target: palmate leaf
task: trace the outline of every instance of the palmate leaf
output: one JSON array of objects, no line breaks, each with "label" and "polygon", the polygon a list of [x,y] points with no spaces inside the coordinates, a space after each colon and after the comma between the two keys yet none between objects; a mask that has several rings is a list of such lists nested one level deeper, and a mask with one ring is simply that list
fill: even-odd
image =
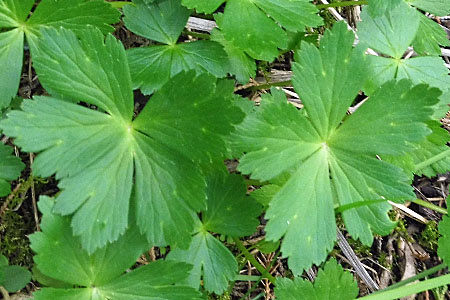
[{"label": "palmate leaf", "polygon": [[313,284],[309,281],[297,277],[292,280],[285,278],[278,278],[275,290],[275,296],[281,300],[295,300],[299,299],[310,300],[325,299],[348,300],[356,299],[359,291],[357,283],[349,272],[343,270],[343,269],[333,258],[325,264],[324,268],[319,270],[317,277]]},{"label": "palmate leaf", "polygon": [[53,200],[42,196],[38,206],[43,214],[41,226],[42,232],[35,233],[30,236],[32,250],[36,252],[35,263],[40,272],[47,276],[77,287],[78,288],[65,288],[45,287],[34,293],[35,300],[54,299],[100,300],[155,299],[162,299],[173,300],[178,299],[182,295],[187,299],[200,299],[198,294],[194,289],[184,286],[173,285],[188,276],[191,266],[181,263],[166,261],[159,261],[123,274],[129,268],[133,265],[138,257],[149,247],[144,237],[140,235],[136,228],[128,230],[119,240],[89,255],[86,251],[82,250],[79,239],[71,234],[70,217],[63,217],[52,213]]},{"label": "palmate leaf", "polygon": [[[129,72],[123,47],[113,36],[109,35],[106,40],[98,29],[91,28],[83,33],[83,39],[79,40],[72,31],[48,29],[42,31],[41,51],[34,63],[44,87],[57,97],[36,97],[23,103],[22,111],[12,111],[0,126],[8,136],[16,137],[15,143],[25,151],[43,152],[36,157],[33,167],[34,174],[45,177],[56,174],[61,192],[56,202],[55,212],[65,215],[74,214],[72,220],[73,232],[81,237],[83,247],[90,253],[119,237],[128,228],[130,200],[134,198],[137,224],[152,245],[188,245],[193,227],[193,213],[205,207],[205,181],[195,162],[206,162],[227,152],[222,136],[226,136],[242,118],[242,112],[233,105],[233,83],[224,81],[217,83],[215,78],[208,75],[196,76],[192,73],[183,73],[176,76],[155,95],[137,118],[133,121],[133,97]],[[97,106],[98,111],[60,99],[68,99]],[[131,197],[132,188],[135,196]]]},{"label": "palmate leaf", "polygon": [[25,34],[26,34],[28,43],[33,54],[39,50],[36,46],[39,34],[39,29],[43,27],[52,27],[57,28],[62,27],[77,31],[83,29],[88,25],[96,26],[101,29],[104,33],[113,31],[115,29],[108,24],[116,23],[119,19],[120,13],[105,2],[101,0],[88,1],[84,0],[42,0],[34,11],[32,15],[28,18],[35,1],[31,0],[0,0],[0,29],[6,28],[11,30],[0,33],[0,68],[2,71],[0,75],[0,108],[8,106],[12,98],[16,95],[19,85],[23,61],[23,46]]},{"label": "palmate leaf", "polygon": [[[225,39],[236,47],[244,51],[252,57],[256,59],[271,61],[278,56],[278,48],[285,49],[288,47],[288,37],[286,31],[281,28],[278,24],[289,31],[296,32],[302,32],[306,26],[314,27],[322,24],[322,19],[317,15],[318,11],[312,3],[308,0],[227,0],[223,18],[223,22],[220,27],[224,35]],[[194,8],[198,11],[208,13],[213,13],[225,0],[220,0],[215,1],[207,0],[195,1],[191,0],[183,0],[183,4],[190,8]]]},{"label": "palmate leaf", "polygon": [[140,0],[134,0],[135,6],[130,5],[124,6],[124,21],[127,28],[137,34],[147,38],[168,45],[160,45],[131,49],[127,51],[134,89],[140,88],[144,94],[150,94],[159,88],[173,76],[183,71],[194,70],[198,73],[204,73],[208,72],[218,77],[223,77],[227,74],[226,70],[227,54],[219,43],[211,41],[199,41],[177,44],[178,39],[190,15],[190,11],[181,4],[181,0],[160,0],[150,4],[145,4]]},{"label": "palmate leaf", "polygon": [[220,173],[210,176],[207,182],[207,209],[202,212],[202,220],[198,222],[195,234],[188,249],[174,249],[169,253],[168,259],[195,264],[190,276],[184,283],[199,289],[202,277],[205,290],[221,295],[228,288],[228,282],[234,279],[238,270],[237,260],[230,251],[221,242],[211,235],[209,231],[236,237],[252,234],[259,222],[256,218],[261,212],[261,207],[251,198],[246,195],[246,186],[242,177],[237,175],[227,175]]},{"label": "palmate leaf", "polygon": [[10,147],[0,143],[0,197],[8,195],[11,191],[11,187],[9,181],[16,179],[20,174],[20,172],[24,169],[24,165],[18,157],[11,155],[14,150]]},{"label": "palmate leaf", "polygon": [[[436,23],[408,5],[402,0],[389,1],[377,0],[370,0],[368,10],[363,12],[362,18],[364,21],[358,25],[358,29],[365,36],[363,40],[371,40],[371,46],[376,47],[380,43],[385,43],[392,46],[396,45],[399,52],[396,56],[382,49],[376,49],[381,52],[387,54],[396,58],[400,58],[403,53],[410,44],[414,45],[414,50],[419,54],[435,55],[439,56],[441,52],[439,46],[449,46],[450,44],[443,29]],[[450,11],[449,5],[445,5],[445,2],[449,3],[449,0],[439,1],[412,1],[406,1],[422,10],[431,12],[432,8],[438,8],[442,11]],[[401,45],[397,42],[402,41],[410,43]],[[381,33],[386,36],[379,39]],[[404,19],[399,23],[400,16]]]},{"label": "palmate leaf", "polygon": [[[400,200],[414,197],[407,177],[400,168],[376,158],[376,154],[390,154],[399,155],[410,150],[413,144],[423,140],[430,131],[425,123],[432,113],[431,106],[436,102],[439,91],[422,84],[413,88],[409,81],[391,82],[384,85],[363,105],[351,116],[347,118],[345,113],[365,81],[364,58],[362,51],[352,48],[354,36],[343,23],[337,23],[332,30],[326,32],[318,49],[309,44],[303,44],[293,68],[293,83],[305,106],[304,113],[287,103],[283,93],[272,90],[273,97],[265,100],[256,114],[249,115],[239,127],[234,137],[240,149],[247,153],[240,160],[239,170],[254,179],[264,181],[272,179],[287,171],[292,174],[271,200],[265,217],[269,219],[266,228],[268,240],[277,240],[284,236],[281,248],[284,257],[289,257],[288,262],[295,275],[314,264],[322,263],[336,238],[333,206],[371,200]],[[386,214],[390,207],[386,201],[348,210],[343,213],[344,221],[350,233],[365,244],[371,244],[373,238],[371,231],[386,235],[394,225]]]}]

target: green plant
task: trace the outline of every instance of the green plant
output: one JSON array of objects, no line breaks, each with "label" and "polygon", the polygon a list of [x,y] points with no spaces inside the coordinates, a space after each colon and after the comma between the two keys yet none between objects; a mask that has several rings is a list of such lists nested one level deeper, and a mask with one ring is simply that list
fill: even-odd
[{"label": "green plant", "polygon": [[[355,299],[359,293],[355,280],[333,259],[327,259],[336,242],[336,215],[343,220],[346,230],[362,248],[371,246],[374,234],[387,235],[397,226],[387,215],[391,207],[388,200],[400,203],[407,200],[423,205],[416,197],[411,186],[413,174],[431,176],[450,170],[447,142],[450,136],[437,121],[449,107],[450,79],[440,56],[440,45],[449,45],[441,28],[415,8],[437,14],[450,13],[448,1],[395,0],[344,1],[315,6],[308,0],[195,0],[135,0],[128,2],[41,0],[32,12],[35,1],[0,0],[0,68],[7,70],[0,75],[1,103],[9,113],[0,122],[0,128],[21,151],[38,153],[31,167],[34,176],[56,178],[60,192],[53,198],[40,196],[41,231],[30,235],[35,265],[34,278],[42,287],[34,293],[35,300],[58,299],[199,299],[231,292],[234,280],[259,281],[264,278],[274,286],[277,299]],[[256,74],[256,58],[267,67],[275,58],[293,50],[292,80],[255,88],[271,88],[256,106],[235,93],[235,80],[243,84]],[[342,21],[327,28],[318,43],[308,35],[324,23],[317,13],[327,7],[366,4],[358,28],[359,44],[355,46],[355,36]],[[20,110],[8,106],[19,85],[25,34],[32,54],[32,64],[46,94],[23,100]],[[393,299],[450,283],[449,274],[408,285],[409,280],[360,299]],[[0,197],[10,194],[10,184],[24,167],[8,146],[0,145]],[[212,13],[217,26],[210,34],[191,33],[201,39],[190,42],[182,32],[194,9],[197,14]],[[120,14],[114,7],[123,8],[123,21],[128,30],[151,41],[149,46],[127,49],[110,33]],[[253,247],[265,253],[275,252],[287,259],[293,279],[271,275],[273,260],[264,265],[251,254]],[[450,223],[447,216],[439,225],[438,255],[448,264]],[[240,238],[254,234],[262,214],[267,221],[264,241],[247,248]],[[167,250],[166,258],[143,265],[135,262],[151,246]],[[303,104],[302,110],[288,103],[284,91],[271,86],[292,84]],[[299,277],[313,265],[322,266],[314,284]],[[238,256],[250,262],[261,275],[238,275],[243,262]],[[229,174],[223,162],[227,159],[239,159],[238,174]],[[148,96],[144,103],[134,104],[133,88]],[[249,194],[244,176],[260,188]],[[410,58],[405,53],[412,44],[419,56]],[[417,275],[414,280],[434,274],[428,271]],[[426,204],[444,214],[447,210]],[[365,54],[369,48],[379,56]]]},{"label": "green plant", "polygon": [[30,282],[31,278],[31,273],[25,268],[19,266],[13,265],[8,265],[8,261],[6,257],[0,254],[0,290],[4,297],[8,296],[5,292],[15,292],[23,288],[26,284]]}]

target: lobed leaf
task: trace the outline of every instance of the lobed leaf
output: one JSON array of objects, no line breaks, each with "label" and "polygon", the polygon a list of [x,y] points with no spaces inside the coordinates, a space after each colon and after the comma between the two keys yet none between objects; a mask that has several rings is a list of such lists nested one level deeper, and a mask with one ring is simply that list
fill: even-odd
[{"label": "lobed leaf", "polygon": [[[193,161],[209,162],[209,158],[227,154],[227,149],[222,138],[234,129],[233,125],[241,121],[242,113],[233,104],[233,85],[229,82],[220,82],[208,75],[196,76],[192,73],[181,73],[157,92],[133,123],[133,103],[130,79],[123,46],[111,36],[104,39],[99,30],[91,28],[85,32],[85,38],[79,41],[73,32],[65,30],[57,31],[50,29],[43,32],[42,53],[37,60],[37,67],[44,85],[53,93],[57,94],[56,98],[38,97],[24,102],[22,111],[14,111],[0,125],[7,135],[16,137],[16,143],[25,151],[42,152],[36,159],[32,169],[34,173],[44,177],[56,174],[61,191],[54,210],[64,215],[74,214],[72,221],[73,232],[81,237],[83,248],[92,253],[98,248],[116,240],[127,229],[129,222],[129,210],[132,188],[135,192],[137,225],[153,245],[188,245],[193,227],[193,212],[201,210],[205,204],[204,180],[200,170]],[[97,106],[98,111],[60,99],[69,99]],[[76,78],[70,78],[75,72]]]},{"label": "lobed leaf", "polygon": [[200,299],[197,291],[185,286],[175,286],[174,284],[189,276],[190,265],[167,261],[159,261],[124,274],[124,271],[131,267],[148,245],[139,233],[136,228],[128,230],[118,241],[98,250],[90,255],[81,248],[80,240],[71,234],[70,218],[58,216],[52,212],[53,201],[46,197],[41,197],[39,207],[43,214],[42,225],[42,232],[33,233],[30,237],[32,250],[36,252],[35,263],[40,272],[47,276],[79,287],[70,289],[45,287],[34,293],[35,299],[74,299],[85,300],[108,299],[114,300],[131,299],[160,299],[175,300],[182,295],[187,299]]},{"label": "lobed leaf", "polygon": [[13,28],[18,27],[25,21],[29,14],[34,4],[35,0],[24,0],[20,1],[12,0],[2,0],[0,3],[0,28],[4,27],[7,28]]},{"label": "lobed leaf", "polygon": [[127,51],[134,88],[140,88],[144,94],[150,94],[157,90],[172,77],[183,71],[194,70],[198,73],[210,73],[218,77],[226,76],[225,65],[228,59],[223,47],[218,43],[210,41],[198,41],[187,43],[176,44],[190,14],[189,10],[181,5],[181,0],[162,0],[147,5],[140,1],[136,1],[136,6],[126,6],[124,10],[125,15],[124,22],[129,29],[137,34],[156,41],[167,44],[131,49]]},{"label": "lobed leaf", "polygon": [[353,34],[347,30],[345,23],[336,23],[332,30],[326,32],[318,49],[308,44],[303,44],[297,55],[297,61],[293,66],[293,84],[305,107],[301,112],[287,102],[282,92],[272,89],[272,97],[263,98],[261,107],[257,112],[249,115],[239,127],[234,137],[235,143],[245,155],[241,158],[238,170],[260,181],[272,180],[286,172],[290,174],[288,180],[283,181],[270,202],[266,215],[269,220],[266,227],[268,240],[277,240],[284,236],[281,250],[294,274],[300,274],[313,263],[318,264],[325,259],[336,238],[334,212],[334,206],[367,201],[376,203],[347,210],[343,213],[344,221],[350,233],[365,244],[371,244],[373,237],[371,231],[386,235],[394,226],[386,214],[390,206],[384,200],[388,199],[398,201],[414,197],[409,184],[409,179],[400,168],[376,158],[376,154],[386,153],[399,155],[411,150],[430,133],[427,124],[440,92],[436,89],[430,89],[425,85],[412,86],[409,81],[389,82],[384,85],[351,116],[346,117],[346,112],[366,80],[364,66],[366,65],[361,49],[353,49]]},{"label": "lobed leaf", "polygon": [[146,4],[141,0],[135,0],[132,2],[136,5],[126,5],[123,10],[125,15],[124,20],[126,27],[135,33],[151,40],[170,45],[175,45],[188,20],[191,11],[180,5],[180,0],[159,0],[150,4]]},{"label": "lobed leaf", "polygon": [[344,271],[342,267],[337,263],[335,259],[332,259],[326,263],[323,269],[320,269],[316,278],[314,284],[306,280],[297,277],[292,280],[285,278],[278,278],[275,290],[275,295],[277,299],[290,300],[303,299],[307,300],[326,299],[351,300],[356,299],[358,292],[358,286],[351,273]]},{"label": "lobed leaf", "polygon": [[202,219],[197,226],[196,232],[188,249],[173,248],[167,257],[177,261],[193,263],[194,267],[190,276],[185,282],[198,289],[202,278],[204,287],[207,291],[221,294],[227,289],[229,281],[233,280],[238,271],[237,262],[232,253],[219,241],[207,231],[211,231],[237,237],[252,234],[259,223],[257,219],[262,209],[254,200],[246,195],[246,186],[242,177],[238,175],[230,175],[219,172],[209,176],[207,182],[207,209],[202,211]]}]

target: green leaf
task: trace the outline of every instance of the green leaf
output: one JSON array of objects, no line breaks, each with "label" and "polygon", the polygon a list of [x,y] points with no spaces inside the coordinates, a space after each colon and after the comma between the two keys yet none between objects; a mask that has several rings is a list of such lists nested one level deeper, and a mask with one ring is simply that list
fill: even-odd
[{"label": "green leaf", "polygon": [[448,215],[444,215],[442,219],[442,221],[440,221],[438,229],[441,236],[438,241],[438,248],[437,252],[439,256],[444,262],[446,265],[450,264],[450,218]]},{"label": "green leaf", "polygon": [[[101,32],[93,28],[84,31],[82,40],[78,38],[75,34],[68,30],[57,30],[49,28],[42,30],[42,38],[39,43],[39,55],[34,58],[34,66],[39,76],[40,81],[44,87],[51,95],[77,102],[86,102],[96,106],[116,117],[120,117],[126,121],[131,121],[133,110],[133,94],[131,88],[131,82],[125,52],[121,43],[111,35],[106,36],[106,41]],[[56,61],[54,57],[60,58]]]},{"label": "green leaf", "polygon": [[4,27],[9,28],[14,27],[18,27],[25,21],[29,14],[32,7],[33,7],[35,0],[24,0],[20,1],[14,0],[2,0],[0,3],[0,28]]},{"label": "green leaf", "polygon": [[260,205],[250,197],[246,196],[247,188],[244,179],[238,175],[218,176],[211,176],[207,182],[207,209],[203,214],[203,225],[206,230],[215,232],[235,237],[240,237],[253,234],[259,222],[257,218],[260,214],[262,209]]},{"label": "green leaf", "polygon": [[190,13],[186,8],[181,5],[180,0],[164,0],[148,5],[138,2],[133,6],[126,6],[124,10],[126,26],[132,31],[144,37],[168,44],[131,49],[127,51],[134,89],[140,88],[144,94],[150,94],[157,90],[172,77],[183,71],[195,70],[198,74],[208,72],[218,77],[226,76],[225,66],[228,60],[227,55],[220,44],[212,41],[199,41],[177,44],[176,43],[186,23]]},{"label": "green leaf", "polygon": [[12,155],[13,149],[10,147],[0,143],[0,196],[4,196],[8,195],[11,191],[11,189],[9,181],[14,180],[19,176],[25,165],[21,162],[20,158]]},{"label": "green leaf", "polygon": [[208,41],[197,41],[195,42],[178,44],[176,45],[160,45],[156,46],[130,49],[127,52],[132,79],[134,89],[140,88],[143,94],[150,94],[157,90],[171,78],[183,71],[195,70],[198,74],[208,72],[218,77],[224,77],[226,74],[224,61],[225,62],[229,59],[219,43]]},{"label": "green leaf", "polygon": [[[211,40],[215,41],[221,44],[228,55],[228,62],[226,70],[229,73],[236,76],[236,78],[239,82],[243,84],[249,82],[249,79],[256,76],[256,64],[254,59],[253,59],[240,49],[234,46],[233,44],[226,40],[222,32],[216,27],[211,33]],[[217,23],[220,28],[223,20],[223,14],[215,14],[214,16]]]},{"label": "green leaf", "polygon": [[382,0],[369,0],[368,7],[368,12],[371,16],[376,17],[382,15],[383,15],[387,12],[392,10],[404,1],[402,0],[392,0],[388,1]]},{"label": "green leaf", "polygon": [[273,198],[279,191],[281,186],[273,184],[268,184],[256,190],[251,193],[251,197],[265,207],[269,206],[270,202]]},{"label": "green leaf", "polygon": [[218,294],[222,294],[228,287],[228,282],[234,279],[238,271],[237,261],[231,252],[219,241],[210,234],[206,232],[198,232],[193,238],[189,248],[185,250],[177,248],[171,251],[168,256],[168,259],[174,260],[182,262],[193,263],[194,267],[189,278],[182,282],[198,289],[200,286],[202,276],[205,290]]},{"label": "green leaf", "polygon": [[120,12],[116,9],[112,8],[108,3],[102,0],[92,0],[88,1],[84,0],[42,0],[37,7],[27,22],[27,27],[35,28],[43,25],[47,27],[59,28],[61,27],[75,31],[85,30],[87,24],[99,28],[103,33],[114,32],[114,27],[110,25],[118,22],[120,17]]},{"label": "green leaf", "polygon": [[[124,274],[123,273],[134,264],[137,258],[147,249],[148,245],[136,229],[129,229],[118,241],[96,251],[91,256],[81,248],[80,240],[71,234],[70,218],[62,217],[52,213],[53,201],[46,197],[41,197],[39,207],[43,215],[41,226],[42,232],[35,233],[30,236],[32,250],[36,252],[35,261],[37,267],[44,275],[80,287],[75,289],[66,289],[44,288],[34,294],[36,299],[74,299],[85,300],[109,299],[113,300],[134,299],[139,295],[143,299],[174,299],[182,293],[186,293],[188,299],[198,299],[198,294],[192,289],[183,286],[175,287],[175,283],[187,277],[191,268],[187,264],[159,261]],[[62,264],[65,268],[59,268]]]},{"label": "green leaf", "polygon": [[0,108],[6,107],[10,104],[11,100],[17,93],[19,85],[22,68],[23,52],[24,34],[21,29],[14,29],[9,31],[0,33],[0,69],[3,71],[0,75],[0,90],[2,91],[0,95]]},{"label": "green leaf", "polygon": [[401,167],[412,175],[413,173],[419,176],[423,176],[432,177],[447,172],[450,168],[450,157],[447,157],[432,164],[420,170],[416,170],[416,165],[448,149],[446,145],[450,140],[450,136],[447,130],[440,127],[442,125],[437,121],[428,122],[428,127],[433,131],[424,141],[417,145],[415,150],[410,152],[406,155],[389,157],[388,160],[393,163]]},{"label": "green leaf", "polygon": [[375,50],[388,55],[399,60],[403,55],[403,54],[413,41],[418,30],[420,22],[419,15],[416,10],[401,2],[381,16],[372,16],[364,10],[361,15],[362,21],[358,25],[358,34],[362,43]]},{"label": "green leaf", "polygon": [[4,268],[4,280],[0,281],[0,285],[4,287],[7,291],[12,293],[18,291],[26,286],[31,280],[31,274],[26,268],[18,266],[8,266]]},{"label": "green leaf", "polygon": [[238,175],[231,175],[220,173],[209,176],[207,183],[207,209],[202,212],[202,224],[198,225],[198,233],[194,236],[188,249],[174,249],[169,254],[168,259],[173,259],[179,261],[193,263],[194,267],[192,274],[186,282],[193,287],[198,288],[203,277],[204,286],[207,291],[221,294],[227,289],[229,281],[233,280],[237,273],[237,263],[232,253],[219,241],[207,231],[211,231],[231,236],[239,237],[252,234],[259,223],[257,219],[261,212],[261,207],[251,198],[246,195],[246,186],[242,177]]},{"label": "green leaf", "polygon": [[[36,157],[33,167],[34,174],[44,177],[56,174],[61,191],[54,211],[64,215],[74,214],[72,221],[73,232],[81,237],[83,248],[92,253],[98,248],[117,239],[127,229],[131,193],[134,180],[136,218],[140,229],[153,245],[188,245],[193,227],[193,213],[202,209],[205,204],[204,180],[200,170],[192,160],[209,162],[210,157],[217,157],[228,152],[223,139],[243,117],[239,109],[233,105],[233,82],[217,82],[213,76],[205,75],[197,77],[192,73],[181,73],[159,90],[133,123],[133,101],[129,73],[123,46],[110,35],[105,41],[100,31],[92,29],[86,31],[82,40],[77,39],[74,33],[66,30],[57,31],[50,29],[43,32],[42,51],[36,62],[42,83],[58,97],[95,105],[100,110],[95,110],[59,99],[47,97],[37,97],[33,100],[24,101],[22,111],[14,111],[0,125],[8,136],[16,137],[16,142],[24,151],[43,152]],[[55,64],[54,57],[59,57],[59,64]]]},{"label": "green leaf", "polygon": [[450,43],[447,37],[445,30],[437,23],[420,13],[420,24],[415,38],[412,44],[414,49],[417,53],[424,54],[440,56],[441,52],[440,46],[449,47]]},{"label": "green leaf", "polygon": [[[245,174],[251,174],[251,178],[262,181],[271,180],[286,172],[291,174],[289,179],[281,183],[281,187],[270,202],[267,214],[266,239],[277,240],[284,236],[281,250],[294,274],[300,274],[312,264],[319,264],[325,259],[336,238],[334,211],[334,205],[344,205],[357,202],[388,199],[397,201],[414,197],[407,177],[400,168],[376,158],[376,154],[402,154],[413,149],[430,131],[425,124],[432,113],[431,106],[435,104],[440,93],[437,89],[429,89],[424,85],[413,87],[409,81],[391,82],[385,84],[351,116],[347,117],[346,112],[366,80],[365,61],[362,51],[352,48],[354,37],[344,23],[336,23],[332,30],[326,32],[318,49],[306,42],[297,54],[297,61],[293,66],[293,85],[306,107],[301,111],[287,103],[284,94],[276,89],[272,90],[272,97],[263,98],[262,104],[257,112],[249,115],[239,127],[233,138],[239,149],[246,153],[240,160],[239,170]],[[350,209],[343,213],[344,221],[350,233],[365,244],[371,244],[373,237],[371,231],[381,234],[387,234],[394,226],[386,214],[390,207],[387,201]]]},{"label": "green leaf", "polygon": [[124,21],[127,28],[137,34],[149,39],[170,45],[175,45],[188,20],[190,13],[190,11],[181,5],[179,0],[163,0],[157,1],[151,4],[146,4],[139,0],[134,0],[135,5],[128,5],[123,8],[125,16]]},{"label": "green leaf", "polygon": [[406,0],[407,2],[416,7],[420,9],[431,13],[437,16],[445,16],[449,14],[450,12],[450,1],[448,0]]},{"label": "green leaf", "polygon": [[303,31],[306,26],[314,27],[322,24],[322,20],[317,15],[317,9],[307,0],[282,1],[266,0],[259,0],[255,1],[245,0],[229,0],[224,11],[223,23],[221,28],[226,39],[237,47],[245,51],[253,58],[262,60],[271,61],[278,56],[278,48],[285,49],[288,47],[288,38],[287,34],[278,24],[291,31]]},{"label": "green leaf", "polygon": [[324,268],[319,270],[317,277],[314,282],[314,284],[298,277],[291,280],[287,278],[278,278],[275,290],[275,295],[277,299],[288,300],[293,300],[302,299],[307,300],[326,299],[349,300],[356,299],[359,291],[358,286],[351,273],[344,271],[342,267],[337,263],[335,259],[332,259],[325,264]]},{"label": "green leaf", "polygon": [[191,8],[195,8],[198,13],[204,13],[208,14],[212,13],[217,10],[221,4],[225,2],[225,0],[182,0],[182,4],[187,7],[193,9]]}]

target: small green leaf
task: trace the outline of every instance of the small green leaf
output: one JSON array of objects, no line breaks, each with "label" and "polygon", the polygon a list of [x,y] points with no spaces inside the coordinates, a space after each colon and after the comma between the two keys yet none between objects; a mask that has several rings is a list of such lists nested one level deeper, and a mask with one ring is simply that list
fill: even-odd
[{"label": "small green leaf", "polygon": [[4,287],[7,291],[12,293],[17,291],[25,287],[31,280],[31,273],[25,268],[18,266],[8,266],[4,268],[4,280],[0,281],[0,285]]},{"label": "small green leaf", "polygon": [[22,30],[17,28],[9,31],[0,33],[0,68],[2,72],[0,75],[0,90],[2,91],[0,94],[0,108],[7,107],[10,103],[12,98],[16,95],[19,85],[22,69],[24,34]]},{"label": "small green leaf", "polygon": [[362,21],[358,25],[358,34],[362,43],[375,50],[388,55],[399,60],[403,55],[403,54],[413,41],[418,30],[420,22],[419,15],[416,10],[402,2],[386,12],[385,14],[378,16],[372,16],[365,11],[362,12],[361,17]]},{"label": "small green leaf", "polygon": [[[242,50],[236,47],[230,42],[226,40],[222,32],[216,27],[211,33],[211,40],[215,41],[221,44],[228,55],[228,62],[226,71],[231,74],[236,76],[236,79],[241,83],[247,83],[251,77],[255,77],[256,73],[256,65],[255,60],[250,57]],[[214,16],[217,23],[220,28],[223,21],[223,14],[215,14]]]},{"label": "small green leaf", "polygon": [[[186,23],[190,13],[186,8],[181,5],[180,0],[165,0],[156,2],[150,5],[146,5],[139,1],[136,2],[136,6],[128,6],[124,8],[126,26],[135,33],[169,45],[161,45],[131,49],[127,51],[134,89],[140,88],[144,94],[150,94],[157,90],[172,77],[183,71],[195,70],[198,74],[203,73],[210,73],[218,77],[224,77],[227,73],[225,69],[228,60],[227,55],[220,44],[212,41],[199,41],[177,44],[176,43]],[[173,20],[177,20],[174,24]]]},{"label": "small green leaf", "polygon": [[174,260],[182,262],[193,263],[194,267],[189,278],[183,282],[193,287],[199,289],[201,280],[203,276],[203,283],[205,290],[218,294],[222,294],[228,287],[228,282],[234,279],[238,271],[238,268],[236,260],[232,253],[219,241],[210,234],[206,232],[200,232],[195,235],[192,240],[189,248],[185,250],[177,248],[171,251],[168,256],[168,259]]},{"label": "small green leaf", "polygon": [[174,45],[162,45],[147,47],[128,49],[127,54],[132,77],[133,88],[140,88],[143,94],[152,94],[155,90],[159,90],[169,79],[183,71],[195,70],[199,74],[208,72],[218,77],[223,77],[226,75],[225,64],[228,58],[221,45],[218,43],[210,41],[197,41],[195,42],[185,43]]},{"label": "small green leaf", "polygon": [[190,11],[181,5],[179,0],[162,0],[149,4],[142,3],[142,0],[134,0],[135,5],[128,5],[123,8],[125,16],[124,21],[128,29],[139,35],[158,42],[170,45],[175,45],[188,20],[190,13]]},{"label": "small green leaf", "polygon": [[226,5],[222,27],[222,31],[226,39],[235,46],[245,51],[253,58],[262,60],[271,61],[278,56],[278,48],[286,49],[288,45],[288,40],[286,32],[273,21],[250,0],[229,0]]},{"label": "small green leaf", "polygon": [[293,300],[302,299],[307,300],[326,299],[349,300],[356,299],[359,291],[358,286],[351,273],[344,271],[342,267],[337,263],[335,259],[332,259],[326,263],[323,269],[320,269],[316,278],[314,284],[298,277],[293,280],[285,278],[278,278],[275,290],[275,296],[281,300]]},{"label": "small green leaf", "polygon": [[441,51],[440,46],[448,47],[450,46],[450,42],[447,37],[445,30],[437,23],[420,13],[420,24],[415,38],[412,44],[416,52],[422,54],[441,56]]},{"label": "small green leaf", "polygon": [[194,236],[188,249],[174,249],[169,254],[168,259],[173,259],[179,261],[193,263],[194,267],[193,271],[190,277],[186,282],[193,287],[199,288],[202,276],[206,291],[222,294],[228,286],[228,282],[234,279],[237,272],[237,263],[235,258],[231,252],[218,240],[211,235],[207,230],[237,237],[252,234],[259,222],[256,217],[260,215],[261,211],[261,207],[252,199],[246,195],[246,186],[242,177],[238,175],[230,175],[222,173],[217,173],[209,177],[207,181],[207,209],[202,212],[202,224],[199,224],[198,233]]},{"label": "small green leaf", "polygon": [[210,231],[219,233],[235,237],[240,237],[253,234],[259,222],[257,219],[261,212],[261,206],[250,197],[246,196],[247,189],[243,178],[238,175],[231,175],[225,176],[215,175],[208,179],[207,184],[207,209],[204,213],[202,219],[204,228]]},{"label": "small green leaf", "polygon": [[438,229],[441,236],[438,241],[438,248],[437,252],[440,258],[443,260],[446,265],[450,264],[450,218],[448,215],[444,215],[441,222],[440,221]]},{"label": "small green leaf", "polygon": [[13,156],[10,154],[14,151],[12,148],[1,143],[0,144],[0,196],[4,196],[8,195],[11,191],[11,189],[9,181],[14,180],[19,176],[25,165],[21,161],[19,157]]},{"label": "small green leaf", "polygon": [[270,203],[274,196],[278,193],[280,189],[279,185],[272,184],[268,184],[256,190],[251,193],[251,197],[265,207],[268,207]]}]

